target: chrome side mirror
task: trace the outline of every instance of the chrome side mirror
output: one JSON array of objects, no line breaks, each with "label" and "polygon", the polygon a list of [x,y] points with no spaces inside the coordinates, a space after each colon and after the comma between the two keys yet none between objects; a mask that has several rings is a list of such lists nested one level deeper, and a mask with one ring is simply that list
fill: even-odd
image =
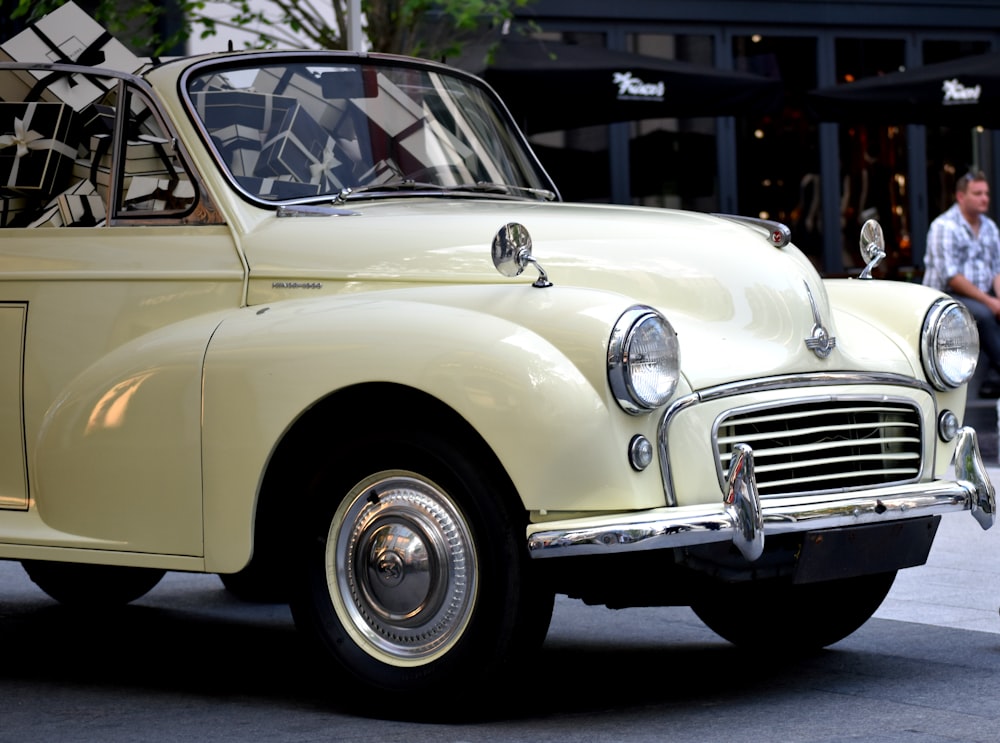
[{"label": "chrome side mirror", "polygon": [[540,275],[532,285],[541,288],[552,286],[545,272],[531,254],[532,247],[531,238],[526,228],[518,223],[508,223],[499,229],[493,240],[491,251],[493,263],[498,272],[507,277],[515,277],[520,275],[528,264],[533,264]]},{"label": "chrome side mirror", "polygon": [[883,231],[878,221],[874,219],[869,219],[863,224],[860,234],[860,250],[862,258],[866,265],[858,277],[862,279],[872,279],[872,270],[878,266],[886,256]]}]

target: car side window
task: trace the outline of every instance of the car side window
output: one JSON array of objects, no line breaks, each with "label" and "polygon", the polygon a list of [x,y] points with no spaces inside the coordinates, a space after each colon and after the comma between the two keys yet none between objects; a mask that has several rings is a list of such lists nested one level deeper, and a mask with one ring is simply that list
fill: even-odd
[{"label": "car side window", "polygon": [[[143,93],[114,79],[99,79],[83,73],[50,73],[34,80],[35,70],[0,70],[0,217],[0,227],[50,228],[55,227],[103,227],[115,219],[126,220],[175,218],[190,222],[206,222],[201,212],[187,218],[199,204],[198,191],[175,146],[175,141]],[[76,82],[74,90],[88,83],[93,99],[62,101],[54,92],[67,75]],[[115,143],[116,118],[120,110],[123,114],[122,141]]]},{"label": "car side window", "polygon": [[155,110],[141,94],[127,87],[124,110],[126,114],[125,135],[116,152],[107,154],[106,149],[111,144],[109,135],[91,139],[91,156],[99,177],[105,181],[104,188],[111,187],[105,171],[114,163],[122,164],[117,170],[119,177],[114,200],[108,199],[116,216],[126,218],[141,217],[175,216],[189,212],[195,204],[196,192],[192,181],[176,151],[174,140],[156,114]]}]

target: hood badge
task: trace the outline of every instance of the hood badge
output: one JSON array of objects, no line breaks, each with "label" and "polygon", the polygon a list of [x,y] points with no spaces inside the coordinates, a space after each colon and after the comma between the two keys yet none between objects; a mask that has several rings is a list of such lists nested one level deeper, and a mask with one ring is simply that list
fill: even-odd
[{"label": "hood badge", "polygon": [[806,347],[814,352],[819,358],[824,359],[828,357],[836,345],[836,338],[828,333],[822,322],[817,305],[808,283],[804,281],[805,289],[811,306],[814,323],[810,336],[804,340]]}]

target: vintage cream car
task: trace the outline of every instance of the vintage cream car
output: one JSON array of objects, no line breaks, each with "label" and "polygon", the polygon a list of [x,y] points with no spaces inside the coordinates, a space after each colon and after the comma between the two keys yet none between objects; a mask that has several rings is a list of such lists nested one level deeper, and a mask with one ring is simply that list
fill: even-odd
[{"label": "vintage cream car", "polygon": [[541,645],[557,593],[612,607],[688,605],[719,635],[737,644],[797,649],[826,646],[853,632],[875,612],[900,569],[924,563],[942,515],[966,511],[988,529],[994,520],[994,491],[982,464],[975,431],[963,426],[967,383],[978,362],[978,335],[963,305],[922,286],[870,278],[884,247],[878,224],[868,223],[859,241],[870,267],[857,279],[823,280],[776,222],[668,210],[564,203],[502,104],[479,79],[439,64],[378,54],[239,52],[148,64],[132,73],[56,62],[0,64],[0,179],[4,225],[0,236],[0,558],[18,561],[50,597],[91,608],[141,597],[168,571],[215,573],[240,597],[288,600],[298,627],[361,696],[412,700],[477,688]]}]

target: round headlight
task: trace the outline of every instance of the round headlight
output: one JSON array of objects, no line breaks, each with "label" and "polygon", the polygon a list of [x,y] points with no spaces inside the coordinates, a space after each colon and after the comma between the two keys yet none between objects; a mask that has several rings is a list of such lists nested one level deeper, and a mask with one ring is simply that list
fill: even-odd
[{"label": "round headlight", "polygon": [[976,325],[968,309],[962,303],[949,299],[941,299],[933,304],[925,319],[921,340],[923,362],[929,381],[939,390],[954,389],[969,381],[975,372],[979,354],[979,337]]},{"label": "round headlight", "polygon": [[638,414],[654,409],[666,403],[676,389],[679,376],[679,348],[675,331],[666,318],[650,307],[636,306],[624,313],[616,324],[609,343],[608,360],[608,372],[611,389],[618,403],[627,413]]}]

